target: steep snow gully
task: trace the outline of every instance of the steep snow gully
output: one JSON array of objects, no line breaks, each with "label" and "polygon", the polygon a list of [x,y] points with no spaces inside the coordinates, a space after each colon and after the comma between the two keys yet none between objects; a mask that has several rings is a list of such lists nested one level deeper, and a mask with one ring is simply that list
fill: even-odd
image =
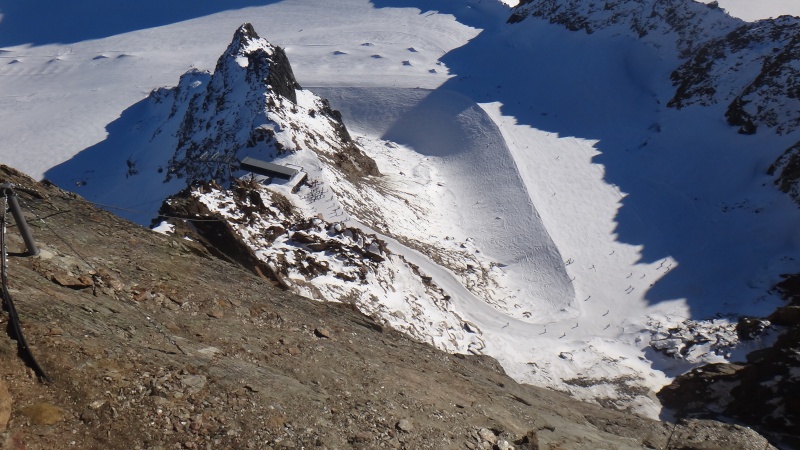
[{"label": "steep snow gully", "polygon": [[[225,11],[207,1],[190,14],[171,7],[159,18],[160,1],[139,2],[130,16],[72,33],[60,26],[33,37],[19,21],[31,10],[0,1],[1,33],[0,133],[7,141],[1,150],[4,161],[32,174],[57,173],[79,194],[83,178],[94,178],[97,189],[127,176],[124,164],[137,144],[152,140],[138,131],[152,129],[143,99],[154,88],[176,85],[187,68],[210,70],[234,29],[246,21],[273,44],[284,47],[300,85],[331,101],[354,136],[379,145],[365,145],[365,151],[379,147],[410,155],[396,175],[430,182],[418,191],[433,207],[427,229],[415,229],[412,237],[431,246],[461,241],[498,269],[501,294],[516,292],[520,303],[533,308],[527,315],[486,305],[451,272],[419,253],[388,237],[391,249],[416,263],[453,297],[455,311],[480,329],[486,353],[496,358],[515,379],[567,391],[578,397],[658,416],[660,408],[652,393],[675,376],[702,362],[733,360],[770,339],[737,344],[734,326],[737,314],[767,315],[780,301],[769,290],[782,273],[798,272],[800,237],[795,227],[800,215],[788,197],[773,188],[765,170],[785,148],[798,140],[798,136],[740,135],[723,121],[724,106],[690,107],[679,111],[665,107],[674,92],[668,77],[680,61],[669,41],[645,43],[613,28],[588,35],[535,19],[506,25],[511,9],[496,1],[344,0],[333,9],[325,0],[266,2],[241,1]],[[148,224],[163,197],[179,190],[178,184],[124,190],[125,207],[150,213],[129,218]],[[714,337],[717,341],[684,348],[688,339],[667,339],[666,329],[687,327],[688,319],[703,320],[691,329]],[[91,163],[89,149],[107,151],[109,166],[96,173],[64,173],[55,167],[69,160],[76,168]],[[684,351],[680,360],[652,350],[651,341]],[[386,207],[386,221],[399,220],[398,211]]]}]

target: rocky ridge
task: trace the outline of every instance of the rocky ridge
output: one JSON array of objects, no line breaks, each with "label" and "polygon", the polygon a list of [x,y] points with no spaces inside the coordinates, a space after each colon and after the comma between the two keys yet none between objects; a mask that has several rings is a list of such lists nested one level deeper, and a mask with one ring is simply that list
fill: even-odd
[{"label": "rocky ridge", "polygon": [[800,331],[800,275],[786,277],[777,287],[790,303],[774,312],[765,320],[743,318],[738,328],[741,339],[751,338],[752,330],[772,325],[784,331],[772,347],[749,353],[745,362],[732,364],[711,364],[700,367],[676,378],[674,382],[660,391],[658,395],[665,406],[673,409],[679,417],[721,418],[726,417],[756,427],[784,444],[795,448],[800,445],[800,405],[797,401],[797,394],[800,389]]},{"label": "rocky ridge", "polygon": [[747,134],[755,133],[759,127],[768,128],[778,134],[789,134],[800,128],[800,68],[796,67],[800,56],[800,18],[784,16],[779,18],[743,24],[725,35],[702,44],[671,76],[677,92],[668,105],[678,108],[686,107],[693,104],[707,105],[719,103],[728,104],[725,116],[731,125],[738,126],[741,132]]},{"label": "rocky ridge", "polygon": [[[478,329],[461,318],[450,305],[450,297],[428,276],[402,255],[391,253],[382,239],[341,222],[329,222],[317,217],[308,217],[292,202],[302,202],[294,195],[285,196],[257,182],[239,179],[230,190],[210,183],[199,183],[168,199],[160,211],[171,227],[170,235],[204,243],[211,252],[223,252],[232,260],[267,276],[279,286],[312,299],[345,303],[369,316],[378,323],[404,332],[418,340],[450,352],[479,354],[484,346]],[[183,220],[200,221],[187,226]]]}]

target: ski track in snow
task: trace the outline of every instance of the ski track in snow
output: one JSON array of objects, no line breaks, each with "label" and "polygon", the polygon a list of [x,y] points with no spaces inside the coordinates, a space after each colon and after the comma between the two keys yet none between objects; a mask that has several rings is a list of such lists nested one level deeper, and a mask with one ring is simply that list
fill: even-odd
[{"label": "ski track in snow", "polygon": [[[521,73],[505,73],[489,79],[492,67],[450,68],[445,57],[478,38],[477,24],[499,27],[501,7],[466,2],[486,17],[460,22],[452,15],[404,7],[377,7],[364,0],[339,1],[334,12],[326,1],[292,1],[222,12],[177,23],[68,44],[18,45],[0,51],[0,124],[2,161],[39,178],[48,169],[106,138],[104,127],[157,86],[175,86],[180,75],[190,68],[211,69],[234,29],[247,20],[269,41],[285,48],[300,84],[327,98],[342,112],[349,130],[371,140],[397,141],[410,156],[397,164],[396,175],[411,161],[416,179],[430,179],[425,199],[430,203],[429,229],[415,229],[419,222],[397,220],[396,233],[435,245],[446,236],[459,243],[470,238],[485,260],[498,264],[508,309],[493,307],[464,287],[463,278],[388,236],[390,249],[415,263],[453,298],[457,312],[480,328],[486,349],[517,380],[568,391],[580,398],[596,400],[617,395],[618,384],[600,382],[582,387],[564,380],[586,378],[628,380],[654,390],[701,360],[720,361],[725,358],[709,353],[690,363],[665,358],[647,347],[654,329],[675,326],[689,317],[714,310],[695,311],[678,295],[650,302],[647,291],[684,263],[706,284],[721,284],[702,293],[717,301],[745,289],[744,302],[766,291],[776,274],[796,267],[780,257],[796,257],[800,235],[779,227],[773,239],[761,237],[750,262],[739,267],[742,283],[727,283],[729,264],[715,270],[713,264],[743,256],[729,248],[768,226],[743,218],[744,231],[720,225],[719,215],[695,212],[694,195],[709,194],[701,207],[734,201],[736,194],[713,192],[715,179],[707,183],[711,192],[678,190],[668,179],[699,169],[684,168],[656,153],[637,185],[681,211],[682,220],[698,221],[683,234],[664,226],[671,245],[691,234],[692,252],[705,252],[709,268],[682,252],[678,260],[668,250],[656,259],[642,256],[651,249],[620,239],[619,216],[622,212],[644,237],[656,235],[660,225],[639,192],[628,192],[610,182],[606,167],[616,168],[610,139],[599,140],[593,134],[565,134],[510,114],[508,105],[498,101],[499,81],[511,86]],[[693,148],[715,143],[654,137],[639,123],[627,128],[660,148],[687,145],[680,155],[691,158]],[[778,223],[787,201],[767,195],[744,200],[755,205],[777,205],[760,216],[767,224]],[[735,135],[696,163],[701,168],[711,167],[726,148],[747,148]],[[643,414],[657,416],[659,407],[645,395],[624,400]],[[517,44],[498,32],[496,58],[516,58]],[[776,302],[766,296],[759,305],[732,305],[729,311],[767,312]],[[334,201],[316,206],[330,220],[343,205]],[[537,93],[534,109],[556,104],[546,93]],[[686,126],[672,114],[664,114],[663,128]],[[158,199],[138,198],[130,206],[157,208]],[[575,108],[574,114],[593,120],[598,110]],[[557,113],[550,111],[542,124],[558,124]],[[749,180],[753,175],[725,174],[733,180]],[[392,164],[391,158],[376,157],[382,165]],[[534,309],[515,308],[515,294],[519,303]],[[349,222],[369,229],[354,218]],[[482,80],[459,79],[474,75]],[[421,2],[395,2],[404,6]]]}]

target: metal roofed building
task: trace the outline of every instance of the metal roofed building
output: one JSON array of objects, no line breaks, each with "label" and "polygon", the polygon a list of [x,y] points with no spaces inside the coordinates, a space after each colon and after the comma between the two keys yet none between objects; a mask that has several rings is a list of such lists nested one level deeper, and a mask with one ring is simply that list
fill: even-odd
[{"label": "metal roofed building", "polygon": [[245,157],[240,163],[240,169],[249,171],[258,174],[280,179],[289,180],[296,175],[300,171],[288,167],[264,161],[249,157]]}]

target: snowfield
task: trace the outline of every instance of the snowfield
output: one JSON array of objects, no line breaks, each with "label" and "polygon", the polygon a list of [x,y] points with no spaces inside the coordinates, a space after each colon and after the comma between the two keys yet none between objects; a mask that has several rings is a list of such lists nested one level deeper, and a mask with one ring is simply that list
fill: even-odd
[{"label": "snowfield", "polygon": [[[147,115],[133,107],[157,87],[174,86],[188,69],[211,70],[238,26],[247,21],[269,42],[285,48],[302,90],[297,103],[313,103],[311,92],[328,99],[383,175],[377,185],[362,189],[328,173],[318,156],[300,151],[281,162],[307,166],[329,195],[321,199],[304,187],[292,202],[327,237],[335,223],[377,236],[394,256],[391,276],[400,281],[394,293],[379,283],[360,293],[376,300],[363,307],[416,337],[450,351],[472,351],[494,356],[516,380],[566,391],[580,398],[656,416],[662,413],[653,393],[679,374],[703,362],[734,360],[772,340],[775,330],[754,341],[739,343],[734,326],[739,315],[767,315],[781,302],[771,289],[783,273],[800,271],[800,211],[768,179],[764,171],[799,135],[741,135],[722,121],[721,106],[670,109],[665,106],[673,92],[668,75],[678,64],[675,50],[606,30],[588,36],[532,19],[512,26],[505,23],[512,10],[499,1],[342,0],[333,8],[326,0],[288,0],[277,2],[241,1],[227,11],[203,1],[195,14],[170,12],[160,21],[112,19],[110,34],[100,28],[73,33],[56,26],[50,35],[31,36],[19,23],[32,9],[0,0],[0,126],[2,162],[41,179],[47,173],[71,181],[64,187],[106,205],[128,218],[148,226],[164,198],[182,188],[181,183],[161,184],[155,166],[139,168],[145,175],[129,179],[127,161],[155,124],[137,121]],[[297,290],[315,298],[337,300],[342,281],[329,277]],[[445,294],[437,294],[417,282],[408,263],[418,267]],[[280,240],[272,249],[254,246],[266,260],[294,245]],[[209,194],[202,199],[213,209],[226,212],[225,199]],[[731,0],[722,4],[750,20],[754,11]],[[142,1],[136,10],[158,15],[159,2]],[[94,147],[107,153],[107,161],[80,152]],[[171,157],[153,150],[144,160],[159,161]],[[794,8],[796,2],[774,1],[775,6]],[[426,309],[436,317],[423,321]]]}]

